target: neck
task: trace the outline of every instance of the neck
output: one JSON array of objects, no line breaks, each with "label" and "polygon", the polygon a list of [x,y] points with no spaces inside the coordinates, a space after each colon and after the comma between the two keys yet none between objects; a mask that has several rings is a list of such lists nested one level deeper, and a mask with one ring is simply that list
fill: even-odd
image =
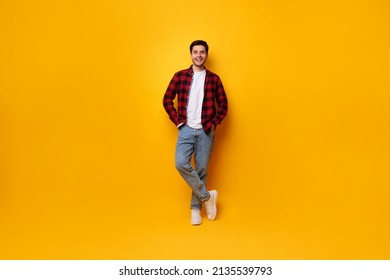
[{"label": "neck", "polygon": [[205,66],[204,65],[199,67],[195,65],[192,66],[194,72],[200,72],[204,70],[205,68]]}]

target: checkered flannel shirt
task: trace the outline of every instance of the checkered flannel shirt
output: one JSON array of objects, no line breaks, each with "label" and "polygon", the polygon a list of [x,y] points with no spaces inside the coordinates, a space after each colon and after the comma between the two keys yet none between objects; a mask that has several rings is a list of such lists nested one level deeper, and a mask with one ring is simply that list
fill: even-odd
[{"label": "checkered flannel shirt", "polygon": [[[204,90],[204,97],[202,105],[202,110],[201,119],[203,128],[207,134],[213,125],[215,127],[220,124],[227,114],[228,106],[227,96],[219,76],[212,72],[206,69],[206,76]],[[194,72],[193,72],[192,66],[188,69],[182,70],[176,73],[171,80],[164,95],[163,101],[163,105],[171,121],[177,126],[187,121],[187,107],[189,94]],[[177,111],[174,105],[174,100],[177,94]]]}]

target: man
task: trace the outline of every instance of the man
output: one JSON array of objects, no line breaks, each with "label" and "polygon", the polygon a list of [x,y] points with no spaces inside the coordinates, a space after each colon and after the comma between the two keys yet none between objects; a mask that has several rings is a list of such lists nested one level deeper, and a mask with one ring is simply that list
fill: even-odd
[{"label": "man", "polygon": [[[208,191],[206,187],[206,182],[208,170],[208,165],[213,145],[215,129],[220,124],[227,114],[228,106],[227,98],[220,78],[214,73],[205,68],[205,63],[208,57],[208,46],[206,41],[198,40],[191,43],[190,49],[192,64],[190,68],[175,73],[165,93],[163,100],[163,105],[171,121],[176,125],[179,130],[175,156],[176,168],[187,183],[192,188],[191,209],[191,223],[199,226],[202,222],[201,211],[204,202],[208,219],[213,221],[216,217],[217,211],[216,205],[218,193],[215,189]],[[194,157],[195,171],[191,164],[192,155]],[[177,95],[177,111],[174,105],[174,100]]]}]

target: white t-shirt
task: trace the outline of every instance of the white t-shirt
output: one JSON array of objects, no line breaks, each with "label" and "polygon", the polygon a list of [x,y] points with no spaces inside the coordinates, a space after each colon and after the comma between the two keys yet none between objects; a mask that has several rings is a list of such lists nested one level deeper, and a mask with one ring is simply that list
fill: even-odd
[{"label": "white t-shirt", "polygon": [[194,72],[193,78],[190,90],[188,103],[187,110],[187,125],[192,128],[197,129],[202,129],[201,117],[202,111],[202,106],[204,95],[204,87],[206,74],[206,70],[198,72]]}]

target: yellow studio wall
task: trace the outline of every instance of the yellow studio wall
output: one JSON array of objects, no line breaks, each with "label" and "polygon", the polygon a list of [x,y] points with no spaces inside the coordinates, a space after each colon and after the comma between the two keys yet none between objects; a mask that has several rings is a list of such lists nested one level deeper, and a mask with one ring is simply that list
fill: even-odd
[{"label": "yellow studio wall", "polygon": [[[206,2],[117,0],[113,1],[44,1],[1,0],[0,9],[0,259],[390,259],[389,205],[390,107],[389,2],[384,0],[276,1],[210,1]],[[193,227],[189,223],[189,190],[174,168],[174,153],[177,131],[162,108],[162,97],[174,72],[190,66],[189,45],[195,39],[207,40],[211,48],[207,67],[220,75],[228,95],[230,107],[227,118],[218,129],[210,168],[209,185],[220,191],[219,214],[216,221]],[[210,251],[204,244],[214,244]]]}]

